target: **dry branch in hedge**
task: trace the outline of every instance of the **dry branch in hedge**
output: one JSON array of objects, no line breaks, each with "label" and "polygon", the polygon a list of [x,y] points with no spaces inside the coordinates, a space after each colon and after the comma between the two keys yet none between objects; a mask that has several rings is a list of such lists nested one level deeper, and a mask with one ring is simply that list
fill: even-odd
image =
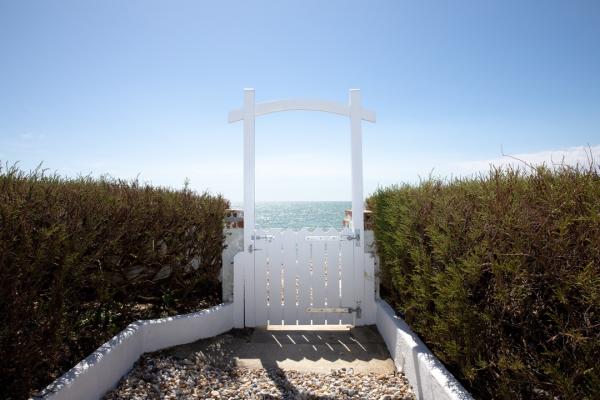
[{"label": "dry branch in hedge", "polygon": [[22,398],[43,387],[131,322],[137,319],[192,311],[217,303],[220,299],[219,275],[223,243],[223,219],[228,203],[222,197],[194,193],[186,188],[178,191],[109,178],[94,179],[89,177],[66,179],[37,170],[28,174],[9,166],[0,169],[0,361],[0,398]]},{"label": "dry branch in hedge", "polygon": [[600,168],[596,165],[585,167],[532,168],[527,171],[516,169],[493,169],[487,176],[447,181],[429,179],[416,186],[403,185],[379,190],[368,200],[374,215],[376,243],[381,262],[382,292],[439,357],[476,397],[484,399],[593,398],[600,393],[600,206]]}]

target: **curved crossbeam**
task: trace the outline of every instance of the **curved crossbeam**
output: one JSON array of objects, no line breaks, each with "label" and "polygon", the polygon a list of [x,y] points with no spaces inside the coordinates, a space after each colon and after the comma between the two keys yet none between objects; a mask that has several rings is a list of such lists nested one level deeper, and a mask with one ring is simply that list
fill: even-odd
[{"label": "curved crossbeam", "polygon": [[[314,100],[300,100],[293,99],[289,100],[283,100],[260,103],[255,104],[255,116],[260,116],[272,113],[286,111],[295,110],[318,111],[331,113],[340,115],[350,117],[350,106],[343,104],[334,102]],[[244,109],[237,109],[229,112],[228,122],[231,123],[244,120]],[[376,116],[374,111],[365,109],[361,109],[361,119],[372,123],[376,122]]]}]

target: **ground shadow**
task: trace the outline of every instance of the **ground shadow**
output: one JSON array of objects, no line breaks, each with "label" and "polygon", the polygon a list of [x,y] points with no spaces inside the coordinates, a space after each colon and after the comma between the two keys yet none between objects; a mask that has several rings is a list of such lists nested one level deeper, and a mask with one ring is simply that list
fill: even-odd
[{"label": "ground shadow", "polygon": [[[269,377],[283,398],[298,394],[298,389],[287,379],[285,371],[329,373],[342,368],[353,369],[353,373],[367,373],[372,372],[388,374],[394,372],[394,366],[384,342],[375,326],[366,326],[344,331],[318,330],[284,331],[261,328],[251,329],[235,329],[218,336],[164,350],[162,353],[181,359],[199,358],[218,368],[227,369],[234,367],[265,369]],[[328,399],[332,397],[309,396],[313,399]],[[267,396],[266,398],[280,398]]]},{"label": "ground shadow", "polygon": [[282,363],[297,366],[299,371],[309,367],[312,372],[312,363],[325,361],[330,362],[326,365],[336,365],[345,366],[358,360],[367,371],[369,362],[391,360],[384,342],[374,326],[352,328],[347,331],[274,331],[261,328],[253,329],[236,329],[215,337],[171,348],[164,352],[179,358],[187,358],[195,354],[216,366],[223,368],[235,366],[242,362],[241,366],[274,369],[281,367]]}]

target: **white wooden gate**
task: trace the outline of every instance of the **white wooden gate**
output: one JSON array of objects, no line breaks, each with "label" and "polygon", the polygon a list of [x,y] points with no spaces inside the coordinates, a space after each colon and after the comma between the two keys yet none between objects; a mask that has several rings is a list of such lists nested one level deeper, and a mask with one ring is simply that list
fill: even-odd
[{"label": "white wooden gate", "polygon": [[354,255],[355,243],[351,232],[340,230],[310,230],[304,229],[299,231],[270,229],[272,230],[257,230],[255,254],[254,294],[255,325],[280,325],[355,324],[355,308],[360,307],[355,298]]},{"label": "white wooden gate", "polygon": [[[362,119],[375,123],[375,113],[361,107],[360,91],[356,89],[351,90],[349,104],[306,100],[284,100],[255,104],[255,89],[244,89],[244,108],[229,112],[229,122],[244,121],[244,250],[234,257],[234,323],[236,327],[272,325],[294,325],[349,324],[358,325],[373,324],[375,320],[374,260],[370,254],[365,254],[364,239],[364,210],[362,164]],[[255,230],[255,117],[286,110],[304,110],[328,112],[349,117],[351,123],[352,181],[352,220],[349,228],[342,230],[301,230],[296,232],[289,230]]]}]

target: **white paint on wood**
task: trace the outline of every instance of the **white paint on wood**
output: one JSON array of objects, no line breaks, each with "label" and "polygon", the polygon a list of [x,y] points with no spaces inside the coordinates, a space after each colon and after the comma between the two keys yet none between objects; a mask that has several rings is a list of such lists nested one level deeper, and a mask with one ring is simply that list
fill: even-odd
[{"label": "white paint on wood", "polygon": [[[362,308],[360,309],[364,309],[365,298],[366,298],[365,292],[366,288],[365,283],[365,271],[364,254],[359,247],[353,246],[353,255],[354,263],[353,267],[354,283],[354,296],[356,304]],[[365,325],[364,321],[367,316],[361,312],[361,318],[357,318],[357,325]]]},{"label": "white paint on wood", "polygon": [[287,230],[282,233],[283,270],[284,268],[284,287],[283,285],[284,298],[283,317],[285,324],[294,325],[297,323],[298,312],[297,301],[297,278],[298,274],[297,255],[297,234],[295,231]]},{"label": "white paint on wood", "polygon": [[244,251],[249,252],[249,247],[252,243],[252,235],[254,235],[255,223],[255,93],[254,89],[244,89],[244,96],[243,120],[244,138],[244,221],[245,227],[250,229],[244,229]]},{"label": "white paint on wood", "polygon": [[[364,278],[373,275],[369,271],[370,266],[365,266],[364,249],[364,221],[362,153],[362,121],[375,122],[375,112],[362,108],[360,90],[350,89],[349,103],[346,105],[338,103],[318,100],[284,100],[261,103],[255,103],[255,89],[244,89],[244,108],[231,111],[229,115],[229,122],[244,121],[244,209],[245,215],[244,250],[250,257],[244,260],[245,265],[244,270],[245,322],[246,326],[264,325],[262,310],[257,312],[256,307],[263,302],[263,295],[255,292],[262,290],[262,283],[257,283],[256,273],[263,274],[262,266],[257,270],[255,266],[256,260],[263,262],[263,255],[257,256],[253,249],[258,247],[251,237],[255,234],[255,118],[262,115],[291,110],[303,110],[327,112],[349,117],[351,129],[352,212],[351,233],[360,236],[359,240],[354,241],[353,258],[353,280],[354,303],[351,307],[362,305],[365,300],[370,301],[372,293],[364,293],[373,289],[371,284],[365,285]],[[313,268],[310,278],[311,291],[307,292],[312,298],[310,305],[323,306],[331,288],[325,286],[327,279],[327,267],[335,261],[329,254],[331,241],[338,240],[331,237],[327,238],[327,233],[318,230],[312,233],[313,238],[306,241],[304,248],[297,239],[298,258],[296,264],[299,271],[305,271],[303,263],[309,260]],[[269,288],[277,286],[279,291],[271,296],[276,302],[282,295],[285,301],[285,279],[291,279],[280,266],[265,263],[265,270],[269,270],[277,280],[269,282]],[[302,310],[307,299],[302,297],[301,304],[296,311],[298,321],[313,320],[314,323],[320,323],[333,318],[321,315],[309,315]],[[308,283],[304,280],[308,277],[300,272],[297,276],[298,286],[303,289]],[[282,305],[281,318],[287,318],[286,307]],[[306,295],[306,290],[300,290],[298,296]],[[308,259],[303,259],[305,251],[309,251]],[[272,308],[276,319],[280,312]],[[373,319],[372,315],[361,319],[365,321]],[[344,280],[341,285],[350,287],[352,283],[344,284]],[[281,263],[287,258],[282,254]],[[279,279],[280,275],[284,280],[283,284]]]},{"label": "white paint on wood", "polygon": [[[290,324],[341,324],[354,323],[353,314],[330,312],[307,312],[307,307],[320,308],[353,308],[357,306],[356,300],[355,269],[354,265],[356,248],[354,240],[308,241],[307,236],[317,236],[340,237],[345,230],[304,230],[299,231],[266,229],[257,231],[255,242],[256,247],[254,255],[255,267],[255,297],[245,301],[246,313],[255,315],[255,326]],[[374,317],[359,319],[358,324],[374,321]]]},{"label": "white paint on wood", "polygon": [[[283,100],[267,102],[256,104],[256,116],[260,116],[277,112],[298,110],[327,112],[349,117],[351,112],[349,106],[344,104],[326,101],[314,100],[290,99],[288,100]],[[244,109],[237,109],[229,112],[228,122],[233,123],[244,119]],[[374,111],[363,109],[361,111],[361,119],[373,123],[376,121],[376,116]]]},{"label": "white paint on wood", "polygon": [[[361,103],[361,94],[359,89],[352,89],[350,92],[350,109],[351,131],[351,163],[352,179],[352,229],[357,232],[364,236],[364,210],[362,156],[362,142]],[[364,240],[360,240],[359,243],[364,253]]]},{"label": "white paint on wood", "polygon": [[248,254],[244,252],[239,252],[234,257],[234,272],[233,277],[234,281],[233,286],[233,324],[235,328],[242,328],[245,326],[244,315],[245,302],[244,293],[244,272],[247,267],[248,261]]},{"label": "white paint on wood", "polygon": [[[312,296],[311,307],[325,307],[325,250],[326,242],[322,241],[311,241],[311,248],[312,272],[311,276]],[[325,324],[325,315],[322,313],[313,313],[311,319],[313,324]],[[325,235],[325,231],[316,228],[312,235]]]},{"label": "white paint on wood", "polygon": [[269,298],[270,298],[267,317],[269,324],[276,325],[281,325],[283,319],[282,290],[282,265],[283,261],[282,246],[282,232],[277,232],[271,241],[261,241],[261,245],[265,248],[269,258]]},{"label": "white paint on wood", "polygon": [[[341,287],[341,305],[355,307],[356,305],[356,300],[354,294],[355,290],[354,277],[354,249],[355,245],[354,241],[349,241],[348,240],[340,242],[341,258],[341,272],[342,276]],[[342,323],[349,324],[354,323],[353,315],[343,315],[341,317]]]},{"label": "white paint on wood", "polygon": [[[246,307],[246,313],[253,313],[256,323],[260,324],[260,321],[266,321],[268,318],[268,302],[271,294],[270,287],[270,276],[268,273],[270,270],[268,262],[269,253],[269,249],[265,242],[258,240],[253,241],[255,247],[253,252],[254,264],[254,274],[255,278],[254,283],[254,300],[249,299],[247,304],[254,304],[254,307]],[[255,234],[260,235],[264,234],[264,232],[258,229]]]},{"label": "white paint on wood", "polygon": [[[361,95],[359,90],[354,89],[350,91],[350,100],[351,140],[352,166],[352,215],[351,228],[361,236],[354,249],[354,270],[355,298],[357,303],[363,310],[366,296],[371,296],[366,293],[365,278],[364,247],[364,209],[363,186],[362,155],[362,127],[360,115],[361,115]],[[368,317],[365,313],[361,313],[361,318],[357,319],[358,324],[364,324]]]},{"label": "white paint on wood", "polygon": [[311,322],[311,315],[306,310],[306,308],[311,306],[310,295],[311,288],[310,265],[310,258],[311,242],[301,239],[304,237],[312,233],[306,229],[302,229],[297,234],[298,259],[297,260],[298,288],[299,291],[298,296],[298,323],[302,325],[309,325]]},{"label": "white paint on wood", "polygon": [[[244,96],[243,122],[244,130],[244,222],[245,226],[244,233],[244,251],[251,256],[253,243],[252,238],[254,234],[255,222],[255,93],[254,89],[244,89]],[[248,256],[244,273],[245,285],[245,297],[254,303],[254,258]],[[254,326],[255,322],[255,316],[253,312],[245,312],[246,326]]]},{"label": "white paint on wood", "polygon": [[351,122],[352,188],[353,229],[363,232],[363,187],[362,164],[362,119],[374,123],[376,119],[374,112],[362,108],[360,89],[350,89],[350,100],[348,105],[325,101],[315,100],[282,100],[255,104],[255,89],[244,89],[244,107],[230,112],[229,122],[244,121],[244,201],[245,221],[245,246],[246,252],[251,241],[250,237],[254,233],[255,223],[255,117],[275,112],[294,110],[300,110],[319,111],[337,114],[349,117]]},{"label": "white paint on wood", "polygon": [[364,276],[364,299],[362,305],[362,315],[363,317],[362,324],[369,325],[376,323],[376,311],[374,277],[374,265],[375,259],[372,254],[366,252],[363,256],[365,269]]},{"label": "white paint on wood", "polygon": [[[328,241],[326,244],[326,259],[325,282],[326,280],[325,291],[326,301],[327,307],[342,307],[339,291],[340,281],[340,270],[339,266],[340,256],[340,240]],[[340,313],[328,313],[324,315],[328,325],[340,324]],[[339,235],[340,232],[332,228],[325,232],[330,236]]]}]

